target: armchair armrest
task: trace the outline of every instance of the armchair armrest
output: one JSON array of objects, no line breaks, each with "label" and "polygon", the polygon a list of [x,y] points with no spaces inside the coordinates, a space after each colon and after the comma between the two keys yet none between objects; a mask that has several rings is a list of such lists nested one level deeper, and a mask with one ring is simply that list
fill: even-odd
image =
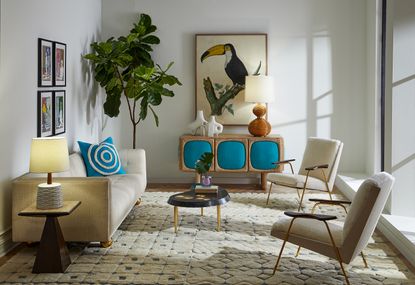
[{"label": "armchair armrest", "polygon": [[328,168],[328,164],[323,164],[321,165],[316,165],[304,168],[306,169],[304,170],[309,170],[307,171],[319,169]]},{"label": "armchair armrest", "polygon": [[290,166],[290,168],[293,175],[294,173],[293,167],[291,163],[292,162],[296,160],[294,159],[287,159],[289,160],[285,160],[274,162],[271,164],[277,165],[282,164],[286,164],[287,162]]},{"label": "armchair armrest", "polygon": [[337,219],[337,217],[332,215],[315,214],[307,213],[295,212],[289,211],[285,211],[284,214],[290,217],[297,218],[302,218],[315,219],[321,221],[325,221]]},{"label": "armchair armrest", "polygon": [[289,163],[295,161],[295,159],[287,159],[289,160],[284,160],[271,163],[275,165]]},{"label": "armchair armrest", "polygon": [[336,200],[322,199],[312,198],[308,201],[315,202],[325,204],[331,204],[335,205],[342,204],[349,204],[353,203],[351,201],[341,200]]}]

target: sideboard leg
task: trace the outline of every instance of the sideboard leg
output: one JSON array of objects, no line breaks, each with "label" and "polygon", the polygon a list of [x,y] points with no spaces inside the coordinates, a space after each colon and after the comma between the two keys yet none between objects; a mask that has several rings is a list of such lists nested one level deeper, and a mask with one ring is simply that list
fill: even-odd
[{"label": "sideboard leg", "polygon": [[265,191],[266,191],[267,181],[267,173],[263,172],[261,172],[261,189]]},{"label": "sideboard leg", "polygon": [[199,173],[195,172],[195,183],[201,183],[201,175]]}]

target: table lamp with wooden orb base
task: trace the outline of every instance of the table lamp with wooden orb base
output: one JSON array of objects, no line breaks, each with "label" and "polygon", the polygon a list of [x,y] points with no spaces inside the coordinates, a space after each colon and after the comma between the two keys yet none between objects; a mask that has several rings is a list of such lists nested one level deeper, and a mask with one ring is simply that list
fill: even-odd
[{"label": "table lamp with wooden orb base", "polygon": [[264,137],[268,135],[271,131],[271,126],[267,120],[263,117],[266,115],[267,109],[266,105],[260,103],[270,103],[274,101],[274,85],[273,78],[269,76],[263,76],[259,75],[257,76],[247,76],[245,86],[245,102],[257,103],[256,104],[253,109],[253,112],[257,118],[250,122],[248,126],[248,130],[250,134],[256,137]]}]

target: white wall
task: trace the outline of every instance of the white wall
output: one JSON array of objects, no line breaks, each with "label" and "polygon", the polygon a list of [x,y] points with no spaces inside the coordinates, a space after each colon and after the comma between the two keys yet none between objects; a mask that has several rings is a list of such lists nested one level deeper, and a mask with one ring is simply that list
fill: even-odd
[{"label": "white wall", "polygon": [[28,171],[29,157],[31,138],[37,136],[37,68],[37,41],[38,37],[59,41],[67,44],[67,87],[59,89],[66,90],[67,137],[69,146],[72,150],[77,139],[90,140],[99,140],[101,125],[101,103],[97,95],[97,88],[90,74],[90,68],[81,58],[81,54],[88,52],[90,41],[97,40],[101,29],[101,0],[38,0],[34,1],[16,0],[1,0],[0,87],[0,210],[0,233],[8,229],[11,224],[11,202],[10,191],[7,184],[10,180]]},{"label": "white wall", "polygon": [[391,1],[392,9],[388,12],[392,14],[392,21],[391,26],[393,30],[390,39],[391,43],[392,67],[391,90],[387,95],[389,98],[390,115],[388,124],[389,128],[390,148],[386,150],[390,152],[390,159],[388,167],[396,179],[395,185],[391,197],[391,214],[396,215],[415,217],[415,130],[414,126],[415,118],[415,58],[414,54],[415,48],[415,2],[410,0],[397,0]]},{"label": "white wall", "polygon": [[[138,0],[103,0],[103,39],[128,33],[139,12],[149,13],[158,27],[158,35],[161,39],[161,45],[156,48],[154,54],[155,61],[163,65],[172,60],[176,62],[172,71],[183,82],[183,87],[176,88],[176,97],[165,101],[157,110],[160,115],[160,127],[156,128],[150,118],[138,127],[138,146],[146,149],[148,157],[148,174],[151,181],[174,181],[192,177],[178,171],[178,137],[185,132],[187,124],[193,120],[195,100],[194,37],[195,33],[268,33],[268,59],[269,73],[277,79],[276,102],[270,105],[269,117],[274,133],[283,135],[286,143],[286,158],[301,158],[308,135],[338,138],[345,143],[343,158],[340,166],[342,171],[367,172],[366,154],[369,147],[367,143],[367,80],[366,1],[356,0],[301,0],[297,1],[279,0],[242,1],[238,0],[220,1],[180,0],[171,1],[155,0],[150,1]],[[109,120],[105,133],[114,136],[117,142],[124,147],[131,146],[131,127],[125,112],[119,118]],[[227,128],[224,132],[246,132],[245,128],[233,129]]]}]

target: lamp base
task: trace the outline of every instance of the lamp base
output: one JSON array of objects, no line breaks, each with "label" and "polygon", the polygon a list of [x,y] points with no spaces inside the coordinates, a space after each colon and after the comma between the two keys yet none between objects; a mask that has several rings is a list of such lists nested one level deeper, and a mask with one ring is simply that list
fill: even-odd
[{"label": "lamp base", "polygon": [[261,118],[257,118],[255,119],[249,123],[248,128],[249,133],[254,136],[257,137],[263,137],[267,136],[270,132],[271,130],[271,126],[265,119]]},{"label": "lamp base", "polygon": [[40,209],[54,209],[61,208],[63,205],[63,194],[61,190],[61,184],[59,183],[53,183],[51,184],[43,183],[38,185],[37,198],[37,208]]},{"label": "lamp base", "polygon": [[250,134],[256,137],[264,137],[268,135],[271,131],[271,125],[263,118],[262,118],[266,113],[266,108],[265,106],[257,103],[253,109],[253,113],[257,116],[257,118],[250,122],[248,126],[248,130]]}]

